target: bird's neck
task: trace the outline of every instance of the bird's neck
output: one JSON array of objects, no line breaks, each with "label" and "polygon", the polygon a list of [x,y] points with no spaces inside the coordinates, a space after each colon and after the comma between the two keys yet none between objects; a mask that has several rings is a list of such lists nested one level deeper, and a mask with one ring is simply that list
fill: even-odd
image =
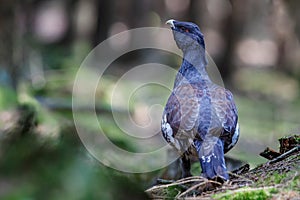
[{"label": "bird's neck", "polygon": [[197,82],[205,80],[206,81],[210,81],[210,79],[206,70],[207,61],[205,53],[205,50],[195,49],[194,49],[184,52],[184,55],[182,64],[179,70],[179,74],[177,78],[182,77],[181,79],[184,79],[189,81],[190,82]]},{"label": "bird's neck", "polygon": [[202,48],[202,47],[198,47],[193,49],[189,49],[185,51],[184,52],[184,60],[188,61],[189,62],[194,66],[200,70],[204,69],[204,71],[208,62],[206,56],[205,49]]}]

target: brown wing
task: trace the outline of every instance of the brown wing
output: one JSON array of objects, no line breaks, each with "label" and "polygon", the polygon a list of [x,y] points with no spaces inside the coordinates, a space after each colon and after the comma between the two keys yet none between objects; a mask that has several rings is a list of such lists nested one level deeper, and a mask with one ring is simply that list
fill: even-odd
[{"label": "brown wing", "polygon": [[222,127],[221,131],[218,132],[219,136],[223,139],[224,143],[224,149],[226,153],[232,146],[233,138],[234,134],[238,134],[238,129],[236,133],[238,117],[237,113],[237,109],[234,101],[233,96],[230,91],[218,86],[216,86],[213,91],[212,89],[211,92],[211,100],[213,107],[215,115],[216,116],[212,118],[213,120],[212,126],[217,128],[218,127]]},{"label": "brown wing", "polygon": [[194,85],[190,84],[186,84],[181,86],[176,87],[169,98],[165,108],[164,115],[165,113],[167,117],[167,121],[170,125],[173,131],[174,137],[179,129],[188,132],[192,130],[195,126],[198,118],[199,112],[199,106],[200,108],[199,100],[196,95],[200,92],[198,89],[195,89]]},{"label": "brown wing", "polygon": [[218,127],[220,126],[224,128],[226,132],[232,132],[232,128],[233,130],[236,125],[237,121],[237,111],[233,97],[230,91],[229,91],[224,88],[217,86],[214,87],[214,88],[210,90],[211,96],[211,100],[213,111],[214,109],[213,115],[216,115],[212,117],[213,121],[212,126]]}]

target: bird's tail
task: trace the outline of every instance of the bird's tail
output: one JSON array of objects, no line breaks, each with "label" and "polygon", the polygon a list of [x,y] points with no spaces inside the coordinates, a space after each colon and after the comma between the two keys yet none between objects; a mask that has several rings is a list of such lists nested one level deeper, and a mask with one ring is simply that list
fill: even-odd
[{"label": "bird's tail", "polygon": [[195,141],[195,145],[197,149],[200,163],[201,165],[203,176],[204,176],[209,179],[221,178],[228,181],[229,177],[227,171],[226,164],[225,166],[224,152],[223,143],[221,139],[217,137],[213,137],[207,139],[203,141]]}]

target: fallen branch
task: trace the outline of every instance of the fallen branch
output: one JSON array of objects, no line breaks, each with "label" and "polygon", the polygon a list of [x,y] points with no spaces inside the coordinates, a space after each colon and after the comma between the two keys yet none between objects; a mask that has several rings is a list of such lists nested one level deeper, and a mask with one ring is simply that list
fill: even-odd
[{"label": "fallen branch", "polygon": [[294,153],[298,151],[300,151],[300,146],[297,146],[283,154],[282,154],[276,158],[268,162],[267,165],[275,163],[280,161],[290,156]]}]

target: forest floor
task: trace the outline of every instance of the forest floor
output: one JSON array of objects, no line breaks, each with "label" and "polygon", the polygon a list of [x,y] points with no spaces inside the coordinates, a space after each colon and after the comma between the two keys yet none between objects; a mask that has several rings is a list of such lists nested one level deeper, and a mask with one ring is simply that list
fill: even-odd
[{"label": "forest floor", "polygon": [[[222,184],[216,181],[208,180],[198,176],[191,177],[172,182],[165,181],[165,184],[159,184],[150,188],[146,191],[152,199],[189,199],[193,200],[200,199],[219,199],[226,200],[255,199],[259,200],[270,199],[274,200],[285,199],[300,199],[300,150],[299,145],[300,139],[300,135],[283,138],[294,138],[294,142],[290,143],[281,143],[279,156],[250,170],[248,164],[244,165],[233,173],[230,172],[231,180]],[[275,153],[273,151],[269,154]]]},{"label": "forest floor", "polygon": [[[55,127],[50,121],[48,112],[36,111],[33,105],[22,105],[14,112],[0,112],[0,199],[92,199],[143,199],[147,199],[142,183],[149,183],[152,178],[151,174],[144,174],[134,179],[128,175],[121,175],[91,159],[82,145],[73,124],[61,117],[59,124],[65,124],[57,131],[49,131],[51,127]],[[230,174],[231,180],[222,184],[216,181],[209,180],[196,176],[176,181],[166,181],[150,188],[146,192],[151,199],[220,199],[224,200],[241,199],[300,199],[300,154],[299,150],[300,136],[296,135],[291,138],[287,137],[281,139],[279,153],[268,148],[263,153],[263,157],[267,157],[271,160],[250,170],[249,164]],[[57,134],[45,134],[49,132],[57,132]],[[79,196],[77,190],[84,191]]]}]

